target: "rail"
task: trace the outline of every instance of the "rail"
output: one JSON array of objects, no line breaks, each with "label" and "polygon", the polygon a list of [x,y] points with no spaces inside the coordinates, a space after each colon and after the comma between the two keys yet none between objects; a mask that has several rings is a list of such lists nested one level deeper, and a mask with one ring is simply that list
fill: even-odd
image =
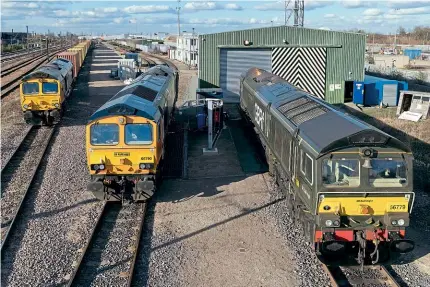
[{"label": "rail", "polygon": [[35,181],[37,173],[45,155],[48,148],[52,140],[53,135],[55,131],[55,126],[51,128],[50,127],[42,128],[33,127],[29,132],[24,138],[20,144],[18,148],[5,166],[1,171],[2,181],[3,183],[3,177],[7,176],[12,166],[10,163],[14,161],[18,161],[22,160],[31,146],[31,144],[28,144],[31,138],[35,138],[38,131],[42,129],[50,129],[48,136],[46,137],[42,147],[42,151],[38,159],[37,158],[37,163],[32,170],[31,173],[30,179],[25,186],[24,193],[21,198],[18,206],[12,217],[12,219],[3,236],[3,229],[2,232],[2,238],[1,253],[4,254],[4,248],[8,245],[9,241],[8,240],[15,227],[16,222],[19,217],[23,207],[25,201]]},{"label": "rail", "polygon": [[[98,264],[101,262],[92,262],[91,259],[95,257],[90,255],[93,253],[100,254],[102,250],[98,249],[96,241],[101,240],[110,240],[116,242],[122,242],[127,241],[123,236],[124,232],[114,232],[108,233],[115,238],[106,239],[104,236],[108,230],[109,223],[112,223],[112,219],[121,212],[124,207],[120,207],[120,211],[114,209],[119,207],[114,204],[110,204],[104,202],[102,209],[93,228],[89,239],[84,247],[80,256],[68,281],[67,286],[73,286],[90,285],[90,280],[95,280],[97,275],[100,275],[100,272],[92,272],[90,267]],[[133,246],[126,246],[127,250],[133,253],[129,258],[131,264],[127,272],[121,272],[120,278],[127,277],[127,282],[126,286],[131,286],[133,282],[134,269],[139,249],[139,245],[144,222],[147,203],[136,203],[137,207],[138,218],[131,216],[127,216],[127,219],[121,219],[120,221],[124,229],[131,230],[136,230],[136,234],[130,236],[133,240]],[[109,244],[105,244],[105,251],[109,251],[108,248]],[[134,226],[127,228],[126,224],[131,224]],[[111,251],[118,253],[117,249]],[[114,237],[118,235],[118,239]]]},{"label": "rail", "polygon": [[399,287],[399,285],[388,271],[383,265],[364,265],[362,271],[360,266],[335,266],[323,264],[323,268],[328,275],[331,283],[333,287],[360,286],[364,287],[369,286],[386,286]]},{"label": "rail", "polygon": [[[12,73],[25,66],[43,58],[44,57],[46,57],[46,54],[41,54],[43,55],[39,55],[34,58],[31,58],[18,63],[17,64],[7,68],[1,70],[1,77],[3,77]],[[58,51],[65,50],[63,49],[55,49],[50,53],[50,57],[53,53],[57,53]]]}]

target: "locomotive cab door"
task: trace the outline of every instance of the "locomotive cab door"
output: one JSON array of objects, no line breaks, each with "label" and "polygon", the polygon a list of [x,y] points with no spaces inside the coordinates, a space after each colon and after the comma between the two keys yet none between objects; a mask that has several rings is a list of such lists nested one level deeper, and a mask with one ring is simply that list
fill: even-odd
[{"label": "locomotive cab door", "polygon": [[292,181],[295,186],[296,184],[296,187],[299,187],[299,181],[297,177],[297,173],[298,167],[297,168],[298,158],[298,147],[295,141],[293,139],[291,142],[291,147],[292,147],[290,155],[290,168]]}]

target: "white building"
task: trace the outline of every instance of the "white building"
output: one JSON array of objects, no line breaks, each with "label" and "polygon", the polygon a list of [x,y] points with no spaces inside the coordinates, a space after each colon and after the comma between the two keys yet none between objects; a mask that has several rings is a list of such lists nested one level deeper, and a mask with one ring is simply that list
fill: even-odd
[{"label": "white building", "polygon": [[198,63],[198,36],[190,33],[185,33],[177,38],[176,46],[176,50],[172,50],[170,54],[170,58],[175,59],[184,63],[190,66],[197,67]]}]

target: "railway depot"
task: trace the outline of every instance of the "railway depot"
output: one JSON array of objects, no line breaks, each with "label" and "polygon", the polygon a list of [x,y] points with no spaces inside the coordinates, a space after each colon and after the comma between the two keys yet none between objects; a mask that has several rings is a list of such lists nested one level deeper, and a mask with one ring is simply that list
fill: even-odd
[{"label": "railway depot", "polygon": [[[398,241],[410,235],[418,243],[402,264],[421,264],[428,259],[427,245],[418,242],[415,213],[385,214],[385,208],[396,205],[412,207],[414,197],[411,184],[413,167],[409,148],[389,136],[334,110],[324,102],[344,103],[350,81],[362,81],[364,77],[363,56],[365,37],[359,34],[290,27],[272,27],[199,36],[199,93],[209,96],[193,112],[189,126],[183,125],[178,114],[170,127],[166,122],[172,98],[181,104],[191,99],[196,103],[189,75],[189,67],[160,55],[147,52],[138,53],[146,70],[126,84],[118,74],[120,63],[133,47],[118,47],[116,42],[94,43],[81,62],[82,66],[60,123],[51,129],[43,127],[33,130],[34,134],[19,147],[18,161],[11,152],[4,158],[14,163],[13,172],[19,171],[16,162],[29,167],[30,180],[17,177],[2,189],[6,196],[2,201],[2,210],[5,206],[9,216],[2,226],[12,230],[2,250],[2,285],[17,286],[33,281],[36,285],[159,286],[329,286],[332,269],[324,269],[313,251],[313,239],[306,231],[314,232],[309,221],[301,225],[300,203],[291,211],[291,195],[286,194],[281,182],[294,183],[302,193],[297,198],[312,194],[312,207],[322,214],[319,224],[325,224],[326,233],[316,233],[316,239],[332,243],[342,236],[351,236],[355,222],[351,220],[343,233],[327,232],[328,227],[340,227],[339,214],[323,213],[340,201],[356,222],[373,209],[372,225],[411,223],[411,233],[397,225],[395,235],[378,233],[378,241],[394,235]],[[361,176],[370,174],[375,158],[360,148],[372,138],[376,139],[371,148],[390,153],[399,168],[395,178],[374,178],[371,184],[391,183],[386,189],[398,194],[391,197],[367,194],[365,203],[353,196],[347,203],[342,201],[346,185],[358,185]],[[402,267],[394,266],[394,271],[372,267],[342,272],[373,286],[375,276],[386,285],[398,286],[391,274],[402,274]],[[216,153],[203,153],[208,147],[207,118],[218,124],[221,117],[225,123],[217,126]],[[134,184],[151,200],[126,204],[124,192]],[[97,181],[98,200],[87,190],[94,174],[103,179]],[[223,109],[214,109],[210,118],[207,101],[223,100]],[[295,180],[277,174],[291,171],[291,158],[297,165]],[[210,99],[210,91],[204,88],[222,88],[223,99]],[[115,199],[124,205],[108,203],[106,188],[117,191]],[[318,119],[326,126],[336,120],[331,131],[317,130]],[[145,132],[126,132],[133,124],[146,127]],[[262,111],[273,118],[273,130],[263,120]],[[144,151],[132,144],[150,142],[151,148]],[[154,175],[163,175],[163,182],[152,182]],[[107,178],[106,169],[122,175]],[[28,182],[28,191],[18,184],[20,180]],[[424,274],[420,282],[425,282],[426,267],[415,274]],[[326,151],[341,151],[329,159]],[[342,187],[335,198],[328,193]],[[413,203],[423,213],[423,202]],[[93,138],[93,129],[105,129]],[[332,175],[325,178],[320,173],[330,171]],[[118,127],[117,136],[108,137]],[[17,205],[21,213],[12,214]],[[298,91],[290,83],[308,92]],[[135,176],[127,182],[123,179],[131,175]],[[360,143],[355,131],[363,136]],[[246,97],[246,105],[239,101]],[[261,135],[269,137],[265,143]],[[359,194],[360,186],[353,186]],[[322,167],[329,161],[331,167]],[[406,164],[408,173],[401,168]],[[19,203],[23,192],[26,197]],[[367,191],[376,189],[369,185]]]},{"label": "railway depot", "polygon": [[253,67],[257,67],[273,73],[282,77],[293,84],[332,104],[345,102],[345,94],[348,94],[348,82],[355,81],[362,81],[364,77],[364,56],[366,36],[361,34],[284,26],[280,26],[203,35],[199,36],[199,88],[221,87],[227,99],[238,102],[239,98],[239,78],[242,73]]}]

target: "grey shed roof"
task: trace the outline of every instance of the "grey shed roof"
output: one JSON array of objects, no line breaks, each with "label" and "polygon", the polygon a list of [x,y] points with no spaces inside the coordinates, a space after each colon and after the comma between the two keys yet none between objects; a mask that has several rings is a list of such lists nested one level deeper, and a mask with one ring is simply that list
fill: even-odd
[{"label": "grey shed roof", "polygon": [[108,116],[119,115],[136,115],[144,117],[150,120],[156,120],[159,116],[158,103],[165,88],[164,87],[172,76],[174,75],[174,71],[167,67],[163,66],[155,66],[135,79],[130,85],[126,86],[101,107],[89,118],[89,122]]},{"label": "grey shed roof", "polygon": [[410,148],[403,143],[378,129],[351,116],[340,112],[333,106],[290,84],[285,80],[280,77],[258,68],[251,68],[248,72],[243,74],[242,78],[245,84],[256,92],[256,96],[264,103],[269,106],[273,114],[277,114],[292,132],[297,134],[307,142],[317,154],[323,154],[341,148],[345,148],[349,146],[384,146],[396,148],[410,153]]}]

